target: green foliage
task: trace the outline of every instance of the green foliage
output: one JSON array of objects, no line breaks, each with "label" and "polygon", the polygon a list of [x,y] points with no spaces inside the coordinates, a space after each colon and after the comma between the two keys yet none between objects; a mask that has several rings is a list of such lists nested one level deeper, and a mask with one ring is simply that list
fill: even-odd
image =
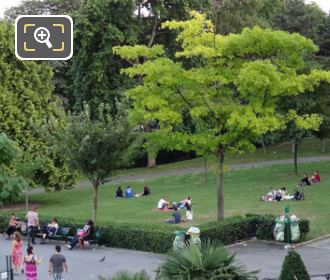
[{"label": "green foliage", "polygon": [[20,154],[19,146],[15,142],[11,140],[2,132],[0,135],[0,206],[5,202],[13,201],[17,200],[20,196],[23,188],[25,187],[27,183],[24,178],[20,176],[16,176],[12,163]]},{"label": "green foliage", "polygon": [[136,20],[132,15],[135,8],[134,1],[126,0],[119,1],[115,0],[85,0],[75,16],[74,27],[75,32],[74,37],[74,55],[69,73],[72,80],[72,91],[75,101],[75,109],[79,111],[83,110],[83,103],[87,102],[91,109],[92,116],[97,115],[97,109],[100,103],[107,103],[111,105],[111,115],[117,114],[116,101],[121,100],[121,88],[126,86],[127,79],[120,75],[121,61],[119,57],[114,56],[112,46],[136,43]]},{"label": "green foliage", "polygon": [[245,267],[234,264],[234,255],[230,255],[226,249],[219,242],[207,240],[208,241],[202,241],[201,247],[193,245],[189,246],[184,250],[174,252],[169,254],[162,265],[161,265],[157,279],[168,280],[182,280],[186,279],[203,280],[209,279],[213,280],[218,279],[233,279],[240,280],[257,279],[255,275],[257,272],[247,272]]},{"label": "green foliage", "polygon": [[289,251],[287,255],[284,260],[281,272],[279,279],[282,280],[290,280],[295,279],[304,280],[308,280],[311,278],[310,277],[302,260],[300,256],[297,252],[293,251]]},{"label": "green foliage", "polygon": [[141,271],[134,273],[126,271],[120,271],[115,274],[115,276],[107,278],[106,278],[99,276],[99,280],[150,280],[150,278],[145,270],[141,270]]},{"label": "green foliage", "polygon": [[[180,62],[162,56],[160,52],[158,57],[151,59],[146,58],[145,62],[122,71],[132,78],[143,76],[143,82],[128,92],[134,104],[131,114],[132,118],[143,123],[157,118],[163,136],[175,141],[168,141],[167,149],[189,149],[203,155],[211,155],[218,158],[217,173],[219,177],[217,185],[218,193],[218,220],[223,219],[223,160],[227,152],[243,152],[247,150],[254,150],[254,141],[267,132],[283,129],[290,122],[294,122],[298,127],[318,130],[321,120],[316,114],[298,115],[294,108],[290,108],[284,112],[279,112],[277,109],[282,97],[297,96],[306,91],[311,91],[323,82],[330,82],[330,73],[325,71],[312,70],[304,74],[300,74],[304,67],[306,55],[317,51],[317,47],[309,40],[297,34],[289,34],[285,32],[258,28],[245,28],[241,34],[232,34],[225,36],[214,34],[214,25],[202,15],[192,11],[192,20],[167,22],[162,26],[179,32],[177,38],[183,48],[175,53]],[[183,123],[188,114],[194,126],[194,130],[177,130]],[[191,61],[198,58],[203,62],[189,67],[184,67],[180,60]],[[125,52],[117,48],[117,53]]]},{"label": "green foliage", "polygon": [[33,158],[41,157],[45,159],[45,163],[38,172],[38,176],[34,178],[35,182],[43,185],[52,190],[59,190],[65,187],[72,186],[75,177],[68,173],[67,167],[63,161],[61,156],[54,148],[54,143],[47,141],[42,131],[42,127],[50,121],[55,119],[59,125],[65,124],[65,115],[63,111],[59,100],[52,95],[52,72],[50,67],[43,63],[37,63],[33,61],[20,61],[15,57],[14,44],[14,30],[13,26],[4,22],[0,22],[0,36],[2,39],[0,42],[0,62],[1,66],[0,85],[0,131],[4,132],[22,148],[23,158],[25,151],[29,152]]},{"label": "green foliage", "polygon": [[123,114],[124,108],[121,108],[121,114],[117,113],[116,118],[112,118],[108,113],[111,109],[107,106],[101,104],[98,109],[98,114],[97,118],[92,119],[90,110],[88,105],[85,105],[85,110],[79,114],[74,114],[69,117],[67,126],[57,135],[58,145],[71,168],[85,175],[90,181],[94,189],[94,198],[93,219],[96,220],[97,200],[97,192],[98,186],[104,184],[107,178],[112,176],[115,171],[128,165],[132,156],[133,152],[130,147],[133,141],[133,137],[128,123],[125,114]]},{"label": "green foliage", "polygon": [[[100,244],[110,247],[122,248],[159,253],[166,253],[172,249],[175,230],[182,230],[183,228],[177,225],[173,225],[169,226],[164,224],[151,225],[131,223],[120,223],[112,222],[111,224],[98,226],[100,233]],[[245,217],[240,216],[227,218],[220,223],[213,222],[202,224],[198,227],[201,229],[201,240],[216,240],[224,245],[228,245],[257,236],[258,239],[265,240],[274,240],[273,235],[273,231],[275,224],[275,216],[269,215],[262,216],[260,215],[251,214]],[[68,219],[57,216],[60,226],[67,226],[71,228],[70,235],[74,235],[77,229],[81,227],[85,220],[73,219]],[[303,220],[300,222],[301,240],[305,240],[304,239],[309,230],[308,225],[308,220]],[[0,214],[0,228],[7,228],[9,212]],[[47,224],[52,217],[47,217],[44,215],[40,215],[41,224]],[[24,212],[21,217],[25,217]]]}]

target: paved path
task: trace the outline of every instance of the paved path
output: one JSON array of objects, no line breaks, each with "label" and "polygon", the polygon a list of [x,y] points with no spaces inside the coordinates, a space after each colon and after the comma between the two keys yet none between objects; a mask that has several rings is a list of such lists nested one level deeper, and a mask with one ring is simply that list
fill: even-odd
[{"label": "paved path", "polygon": [[[242,264],[246,265],[249,270],[252,271],[261,269],[258,275],[259,279],[268,278],[277,278],[280,274],[283,261],[288,251],[284,249],[283,245],[259,241],[254,241],[232,246],[228,249],[233,253],[236,251],[237,255],[236,259]],[[314,242],[307,245],[300,246],[296,250],[301,256],[310,275],[330,273],[330,237],[323,240]]]},{"label": "paved path", "polygon": [[[191,168],[180,168],[171,170],[156,172],[149,174],[128,175],[116,177],[111,181],[116,183],[124,181],[131,181],[149,179],[175,175],[182,175],[190,173],[200,173],[204,172],[204,167],[195,167]],[[289,164],[293,162],[293,158],[287,159],[268,161],[263,161],[246,163],[229,165],[228,167],[233,170],[251,168],[258,168],[268,166]],[[324,161],[330,161],[330,156],[322,156],[318,157],[303,157],[298,159],[298,163],[304,163]],[[88,180],[83,180],[78,183],[78,187],[86,186],[90,184]]]},{"label": "paved path", "polygon": [[[62,253],[66,256],[69,268],[69,272],[64,279],[69,280],[98,280],[98,275],[105,277],[112,276],[117,272],[121,270],[135,271],[139,271],[144,268],[151,276],[155,275],[154,269],[157,269],[161,261],[162,256],[157,254],[121,249],[105,248],[78,250],[80,249],[68,250],[64,247],[64,243],[60,243],[62,246]],[[34,245],[34,253],[38,256],[42,256],[42,261],[38,268],[38,280],[49,280],[48,269],[49,259],[54,250],[54,246],[58,243],[55,243],[51,245]],[[5,239],[1,235],[0,240],[1,255],[0,260],[4,255],[9,254],[11,241]],[[15,277],[15,280],[26,279],[22,276]],[[0,261],[0,268],[2,271],[4,262]],[[24,253],[26,250],[26,241],[23,246]],[[104,256],[105,258],[104,262],[99,262]]]},{"label": "paved path", "polygon": [[[105,248],[80,250],[76,249],[72,251],[67,250],[61,242],[63,252],[67,259],[69,267],[69,272],[66,277],[66,280],[94,280],[98,279],[98,275],[105,276],[112,276],[117,272],[121,270],[137,271],[144,269],[153,277],[157,268],[161,264],[163,256],[158,254],[127,250],[123,249]],[[237,253],[236,258],[237,262],[246,265],[249,271],[257,270],[261,270],[258,275],[260,280],[266,277],[273,278],[277,278],[280,273],[283,260],[288,251],[284,249],[283,245],[260,241],[251,241],[246,243],[230,246],[228,248],[231,253]],[[297,251],[301,256],[310,274],[324,274],[330,272],[330,237],[328,238],[298,247]],[[48,261],[54,249],[54,244],[49,245],[35,245],[35,252],[38,256],[42,256],[43,260],[38,269],[38,279],[44,280],[48,280]],[[1,258],[4,254],[8,254],[10,249],[10,241],[0,237]],[[98,262],[104,257],[105,257],[105,262]],[[21,276],[14,279],[25,279]],[[0,263],[0,267],[2,270],[2,263]],[[27,248],[24,243],[24,250]]]},{"label": "paved path", "polygon": [[[134,175],[134,174],[122,176],[115,177],[110,181],[113,183],[150,179],[169,176],[178,176],[191,173],[200,173],[204,172],[204,167],[194,167],[192,168],[177,168],[177,169],[155,172],[151,174],[140,174]],[[288,164],[292,163],[292,158],[286,159],[269,161],[249,162],[251,163],[234,164],[227,166],[232,170],[252,168],[259,168],[267,166]],[[306,157],[298,158],[298,163],[306,163],[324,161],[330,161],[330,156],[322,156],[318,157]],[[84,187],[89,187],[90,183],[86,178],[78,182],[77,187],[81,188]],[[44,188],[37,188],[35,189],[29,190],[29,193],[32,194],[40,193],[44,192]]]}]

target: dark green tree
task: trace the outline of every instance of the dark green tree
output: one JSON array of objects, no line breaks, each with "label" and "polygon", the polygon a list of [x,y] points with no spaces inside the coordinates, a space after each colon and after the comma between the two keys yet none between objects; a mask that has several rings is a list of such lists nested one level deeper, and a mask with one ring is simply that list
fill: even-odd
[{"label": "dark green tree", "polygon": [[70,76],[72,80],[72,91],[75,101],[75,110],[82,111],[84,101],[89,104],[92,116],[95,116],[98,107],[101,102],[111,105],[111,115],[117,114],[116,102],[121,99],[122,92],[121,88],[125,87],[128,79],[126,79],[120,75],[120,69],[122,65],[121,59],[113,54],[112,47],[118,45],[136,43],[137,37],[136,19],[133,15],[135,8],[134,1],[128,0],[117,1],[115,0],[85,0],[75,17],[74,30],[75,30],[74,41],[74,55],[72,59],[72,65],[70,69]]},{"label": "dark green tree", "polygon": [[92,119],[88,105],[84,105],[84,110],[80,113],[69,116],[68,125],[59,134],[57,138],[59,148],[66,157],[68,162],[72,169],[78,171],[87,177],[91,183],[93,188],[93,212],[92,217],[95,221],[97,212],[98,189],[100,185],[104,184],[113,175],[115,171],[129,164],[132,153],[131,146],[133,139],[126,117],[122,113],[118,113],[114,119],[108,114],[104,114],[104,112],[109,112],[112,107],[106,108],[101,104],[98,109],[98,114]]},{"label": "dark green tree", "polygon": [[293,251],[289,251],[284,260],[282,267],[281,273],[279,279],[282,280],[291,280],[296,279],[303,280],[307,280],[311,279],[302,260],[300,256],[297,252]]},{"label": "dark green tree", "polygon": [[17,175],[14,168],[13,163],[15,159],[20,156],[20,150],[17,143],[8,138],[6,134],[2,133],[0,135],[0,206],[5,202],[13,201],[17,200],[20,196],[24,187],[28,184],[23,177]]}]

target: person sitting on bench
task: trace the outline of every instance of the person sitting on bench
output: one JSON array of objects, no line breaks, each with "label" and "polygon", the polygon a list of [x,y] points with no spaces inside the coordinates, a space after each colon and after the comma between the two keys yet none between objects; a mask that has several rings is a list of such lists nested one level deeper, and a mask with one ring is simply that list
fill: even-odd
[{"label": "person sitting on bench", "polygon": [[56,218],[53,218],[49,224],[48,225],[44,225],[41,229],[42,237],[43,241],[42,239],[41,243],[44,243],[44,240],[49,236],[55,235],[57,231],[59,226]]},{"label": "person sitting on bench", "polygon": [[11,235],[16,231],[20,231],[20,229],[18,227],[18,221],[16,215],[13,213],[12,212],[9,222],[9,224],[5,232],[7,235],[7,239],[10,239]]},{"label": "person sitting on bench", "polygon": [[65,246],[68,247],[71,251],[79,242],[80,248],[84,248],[84,241],[86,241],[94,239],[95,228],[94,227],[94,223],[92,220],[88,220],[86,224],[82,230],[78,230],[76,235],[73,239],[70,244],[70,245]]}]

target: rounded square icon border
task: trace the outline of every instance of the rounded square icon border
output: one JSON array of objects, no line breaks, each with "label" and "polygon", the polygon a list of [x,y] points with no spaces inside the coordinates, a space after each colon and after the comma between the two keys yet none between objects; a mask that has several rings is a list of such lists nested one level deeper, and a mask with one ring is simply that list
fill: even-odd
[{"label": "rounded square icon border", "polygon": [[[72,58],[73,54],[73,21],[71,17],[72,16],[64,15],[19,15],[15,20],[15,52],[16,58],[18,58],[20,60],[68,60]],[[22,18],[26,18],[27,17],[63,17],[67,18],[70,22],[71,26],[71,49],[70,53],[67,57],[61,58],[45,58],[47,57],[41,58],[24,58],[20,56],[17,52],[17,25],[18,21]]]}]

